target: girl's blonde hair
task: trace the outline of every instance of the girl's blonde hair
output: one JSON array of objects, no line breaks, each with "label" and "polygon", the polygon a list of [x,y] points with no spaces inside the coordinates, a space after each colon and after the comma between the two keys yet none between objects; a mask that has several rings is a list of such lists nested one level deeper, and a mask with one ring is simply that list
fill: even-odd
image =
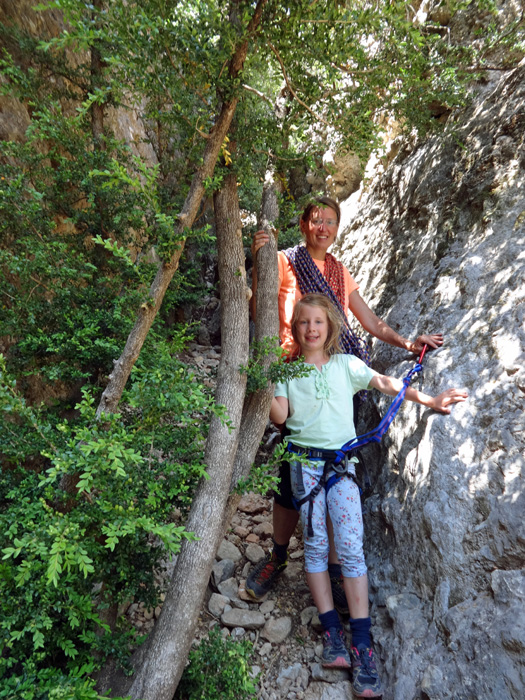
[{"label": "girl's blonde hair", "polygon": [[328,333],[324,348],[325,353],[330,356],[342,352],[339,341],[342,325],[341,315],[331,301],[325,295],[318,293],[309,293],[296,302],[291,321],[291,329],[294,340],[299,346],[299,343],[296,330],[300,311],[303,306],[311,306],[321,308],[326,312],[328,324]]}]

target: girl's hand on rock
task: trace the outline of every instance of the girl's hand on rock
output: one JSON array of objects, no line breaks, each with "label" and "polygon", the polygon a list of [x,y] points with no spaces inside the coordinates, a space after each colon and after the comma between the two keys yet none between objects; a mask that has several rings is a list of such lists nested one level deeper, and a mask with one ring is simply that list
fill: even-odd
[{"label": "girl's hand on rock", "polygon": [[450,406],[458,402],[462,402],[466,400],[468,396],[467,390],[453,388],[445,391],[433,398],[432,408],[435,410],[445,414],[450,414],[451,410]]}]

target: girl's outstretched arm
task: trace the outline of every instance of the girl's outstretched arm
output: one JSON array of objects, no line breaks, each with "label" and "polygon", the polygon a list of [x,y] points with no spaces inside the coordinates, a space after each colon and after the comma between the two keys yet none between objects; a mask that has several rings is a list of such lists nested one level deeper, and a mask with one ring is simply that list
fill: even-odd
[{"label": "girl's outstretched arm", "polygon": [[281,424],[285,423],[288,417],[288,413],[289,405],[288,399],[282,396],[278,396],[273,398],[270,410],[270,419],[273,423],[277,424]]},{"label": "girl's outstretched arm", "polygon": [[[449,414],[451,410],[450,406],[455,403],[465,401],[468,395],[466,391],[462,389],[449,389],[434,397],[428,395],[418,391],[412,387],[408,387],[405,398],[409,400],[420,404],[442,413]],[[377,375],[370,381],[370,386],[390,396],[395,396],[401,389],[403,385],[401,380],[383,375]]]}]

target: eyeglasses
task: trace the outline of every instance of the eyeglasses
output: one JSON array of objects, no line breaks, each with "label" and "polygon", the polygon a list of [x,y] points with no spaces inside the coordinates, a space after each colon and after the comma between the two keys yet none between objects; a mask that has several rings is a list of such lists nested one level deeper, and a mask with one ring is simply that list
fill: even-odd
[{"label": "eyeglasses", "polygon": [[315,227],[320,227],[323,223],[327,226],[332,226],[337,225],[337,221],[338,220],[334,219],[313,218],[309,220],[311,224]]}]

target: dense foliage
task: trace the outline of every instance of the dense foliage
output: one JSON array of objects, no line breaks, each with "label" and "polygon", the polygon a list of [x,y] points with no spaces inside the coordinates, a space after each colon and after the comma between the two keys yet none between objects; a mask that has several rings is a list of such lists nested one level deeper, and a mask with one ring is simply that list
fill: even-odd
[{"label": "dense foliage", "polygon": [[[0,489],[0,545],[3,555],[0,567],[1,620],[0,649],[0,676],[7,698],[18,687],[18,698],[44,698],[38,691],[56,685],[64,673],[82,676],[93,671],[109,653],[125,664],[129,648],[139,641],[115,611],[123,604],[137,598],[153,609],[158,604],[166,558],[177,552],[185,532],[178,513],[186,511],[196,484],[204,472],[202,456],[204,418],[212,409],[211,400],[193,374],[172,356],[176,348],[161,341],[144,362],[138,363],[126,400],[126,411],[120,416],[105,416],[103,422],[95,422],[94,398],[86,388],[71,420],[60,416],[44,407],[29,407],[16,390],[15,381],[2,370],[0,400],[2,412],[3,477]],[[73,495],[62,488],[66,478],[75,479]],[[40,454],[40,464],[32,462]]]},{"label": "dense foliage", "polygon": [[[17,24],[0,27],[0,99],[27,108],[28,122],[24,135],[0,142],[0,345],[0,467],[0,698],[97,698],[90,676],[110,655],[126,666],[129,649],[140,641],[117,612],[134,598],[155,607],[166,557],[178,550],[194,488],[205,472],[202,451],[211,412],[221,413],[197,373],[178,359],[191,331],[171,321],[180,307],[198,303],[204,291],[201,263],[213,248],[209,210],[205,205],[194,227],[174,236],[175,225],[222,103],[234,94],[240,97],[235,120],[212,177],[204,182],[208,196],[220,187],[225,172],[236,171],[241,207],[251,218],[259,209],[264,174],[273,170],[281,186],[280,226],[288,243],[295,240],[294,217],[306,192],[293,189],[293,174],[319,174],[325,150],[352,150],[365,159],[377,144],[386,117],[421,133],[436,127],[436,104],[450,109],[465,101],[465,79],[484,65],[486,47],[500,41],[493,3],[463,3],[454,8],[461,12],[480,4],[487,18],[475,47],[453,46],[436,25],[418,25],[407,2],[267,0],[260,31],[249,36],[249,51],[242,79],[229,79],[228,64],[238,43],[245,38],[255,3],[250,1],[152,0],[50,0],[35,10],[43,16],[52,11],[65,22],[54,36],[36,36]],[[150,286],[157,268],[188,241],[190,245],[136,365],[121,404],[122,413],[95,420],[96,403],[142,305],[150,304]],[[190,689],[200,675],[188,673],[184,686],[187,697],[252,697],[253,685],[246,673],[247,648],[225,646],[215,637],[192,653],[197,666],[205,654],[233,672],[232,680],[213,676],[214,688]],[[502,37],[515,48],[519,23]],[[267,381],[251,370],[251,386]]]},{"label": "dense foliage", "polygon": [[190,651],[189,661],[177,690],[176,699],[181,700],[247,700],[257,697],[255,681],[251,674],[248,663],[253,645],[248,640],[235,641],[231,638],[223,638],[218,627],[213,627],[207,639],[202,640],[198,646]]}]

